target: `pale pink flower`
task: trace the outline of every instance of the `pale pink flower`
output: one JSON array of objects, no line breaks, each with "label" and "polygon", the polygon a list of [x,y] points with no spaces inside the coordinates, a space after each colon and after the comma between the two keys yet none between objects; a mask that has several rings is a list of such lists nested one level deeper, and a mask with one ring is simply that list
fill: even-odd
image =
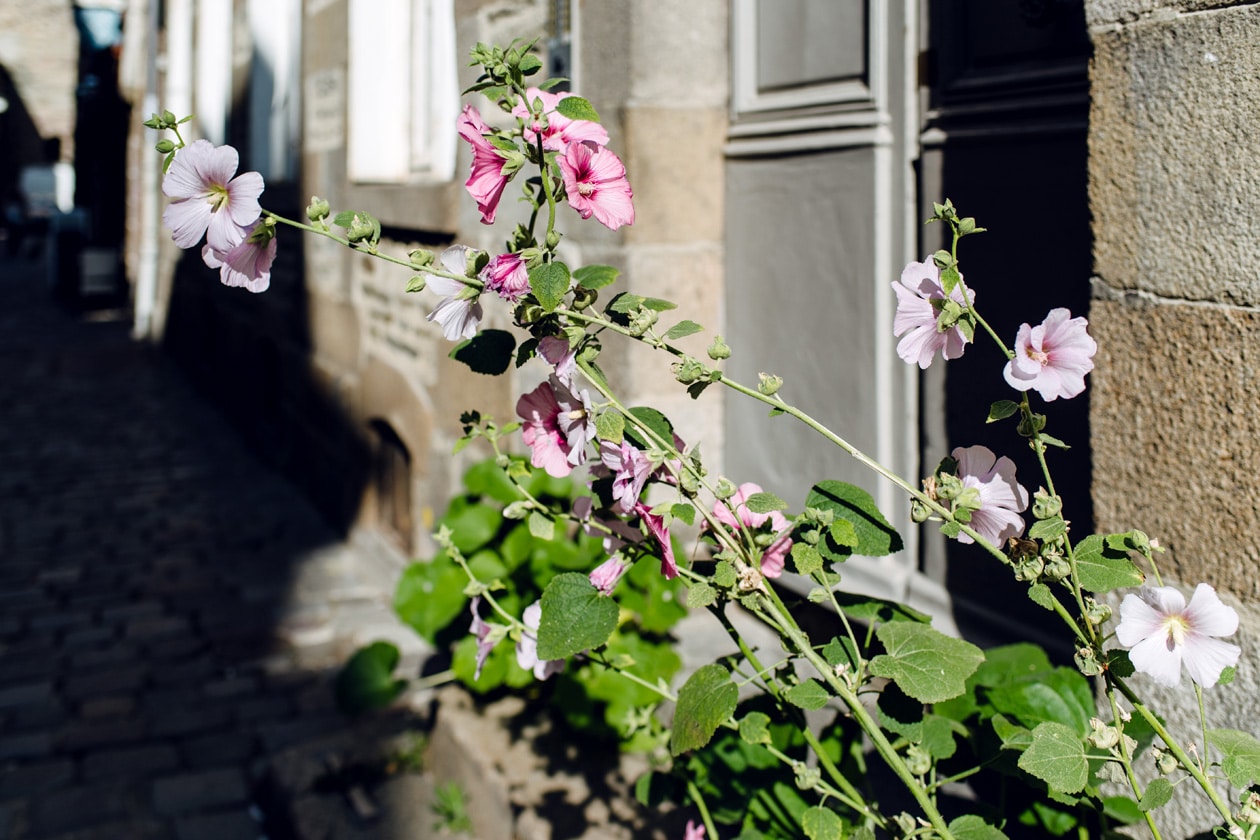
[{"label": "pale pink flower", "polygon": [[492,636],[492,627],[481,619],[479,614],[480,596],[476,596],[471,601],[470,608],[472,615],[470,631],[476,638],[477,650],[474,680],[479,679],[485,663],[500,637],[496,635]]},{"label": "pale pink flower", "polygon": [[244,239],[225,253],[216,252],[209,244],[203,246],[202,253],[203,262],[209,267],[219,269],[221,281],[225,286],[242,287],[253,293],[265,292],[269,287],[271,268],[276,256],[277,249],[274,228],[258,221],[248,230]]},{"label": "pale pink flower", "polygon": [[240,161],[237,149],[227,145],[217,147],[203,139],[197,140],[180,150],[163,179],[162,190],[172,201],[163,214],[164,223],[171,229],[176,246],[185,249],[195,246],[204,234],[209,247],[220,254],[226,253],[245,239],[245,229],[260,218],[261,210],[258,199],[264,188],[263,178],[256,172],[248,172],[234,177]]},{"label": "pale pink flower", "polygon": [[502,172],[506,159],[504,154],[493,146],[484,136],[492,131],[473,106],[466,104],[457,122],[459,135],[471,145],[473,157],[470,175],[464,186],[477,203],[484,224],[490,224],[494,222],[497,207],[509,178]]},{"label": "pale pink flower", "polygon": [[[535,144],[541,135],[543,148],[549,151],[560,151],[573,142],[590,141],[602,146],[609,142],[609,136],[606,130],[596,122],[584,120],[573,120],[559,113],[556,109],[559,101],[572,95],[568,92],[552,93],[536,88],[529,88],[526,93],[526,100],[519,101],[510,113],[526,122],[521,134],[528,143]],[[545,120],[532,116],[528,103],[533,103],[537,99],[541,99]]]},{"label": "pale pink flower", "polygon": [[[979,494],[980,508],[971,513],[970,526],[992,545],[999,546],[1009,538],[1022,535],[1025,523],[1019,513],[1027,508],[1029,501],[1028,491],[1015,481],[1015,465],[1007,456],[997,458],[991,450],[981,444],[964,448],[960,447],[953,450],[951,456],[958,463],[958,475],[964,488],[974,488]],[[960,543],[973,543],[974,539],[966,533],[960,533],[957,538]]]},{"label": "pale pink flower", "polygon": [[624,439],[620,445],[605,441],[600,444],[601,462],[613,473],[612,495],[618,509],[627,514],[632,512],[653,469],[645,454]]},{"label": "pale pink flower", "polygon": [[[894,336],[903,336],[897,347],[898,356],[908,364],[917,363],[922,370],[928,368],[938,352],[947,360],[960,357],[969,341],[957,325],[942,332],[937,329],[937,322],[941,305],[947,299],[940,281],[940,272],[931,256],[921,263],[911,262],[904,268],[899,281],[892,284],[899,300],[894,319]],[[965,304],[961,285],[954,288],[948,297],[961,306],[974,303],[974,293],[969,289]]]},{"label": "pale pink flower", "polygon": [[1200,582],[1187,605],[1183,594],[1173,587],[1145,587],[1136,594],[1127,594],[1120,605],[1120,621],[1116,628],[1116,639],[1129,650],[1130,659],[1136,670],[1150,675],[1162,686],[1174,687],[1179,684],[1183,664],[1193,681],[1203,687],[1215,686],[1224,668],[1237,664],[1241,651],[1239,647],[1215,637],[1232,635],[1238,629],[1239,617],[1234,609],[1224,604],[1210,585]]},{"label": "pale pink flower", "polygon": [[490,260],[479,275],[486,287],[508,302],[515,303],[525,294],[530,291],[530,282],[525,262],[518,254],[509,253],[496,256]]},{"label": "pale pink flower", "polygon": [[[470,339],[476,335],[483,312],[476,290],[457,280],[433,274],[427,278],[426,287],[443,298],[426,319],[440,324],[445,338],[452,341]],[[467,270],[467,263],[470,247],[455,245],[444,250],[439,259],[444,269],[451,274],[463,275]]]},{"label": "pale pink flower", "polygon": [[521,635],[516,647],[516,656],[518,664],[522,669],[532,671],[536,679],[543,680],[563,670],[565,660],[539,660],[537,652],[537,633],[541,618],[541,601],[536,601],[525,609],[522,615],[522,621],[527,629]]},{"label": "pale pink flower", "polygon": [[647,526],[649,532],[658,544],[661,550],[661,560],[662,574],[667,580],[677,577],[678,570],[669,533],[662,516],[652,514],[648,506],[640,502],[635,507],[634,511],[640,515]]},{"label": "pale pink flower", "polygon": [[588,219],[593,214],[599,222],[612,230],[634,222],[633,193],[626,177],[626,171],[620,159],[612,151],[587,141],[568,145],[558,159],[564,181],[567,200],[583,219]]},{"label": "pale pink flower", "polygon": [[556,378],[568,388],[572,388],[573,376],[576,371],[576,350],[570,347],[569,341],[565,338],[557,336],[548,336],[540,339],[538,346],[538,353],[548,362],[553,365]]},{"label": "pale pink flower", "polygon": [[641,531],[631,525],[620,517],[606,515],[603,511],[595,512],[592,496],[583,496],[574,500],[573,513],[582,524],[584,531],[590,535],[601,538],[604,551],[611,555],[617,552],[626,545],[641,543],[644,539]]},{"label": "pale pink flower", "polygon": [[689,819],[686,826],[683,840],[705,840],[706,834],[706,830],[703,824],[696,824]]},{"label": "pale pink flower", "polygon": [[724,501],[717,501],[713,510],[714,519],[733,529],[757,530],[768,524],[768,532],[781,535],[763,551],[760,563],[762,573],[767,577],[778,578],[784,570],[786,557],[793,543],[788,534],[792,523],[778,510],[763,513],[750,511],[746,504],[747,499],[757,493],[763,492],[761,487],[755,483],[747,482],[740,485],[736,493]]},{"label": "pale pink flower", "polygon": [[1087,331],[1087,320],[1083,317],[1072,318],[1067,308],[1056,308],[1051,311],[1041,325],[1033,327],[1024,322],[1019,329],[1015,345],[1015,356],[1005,366],[1004,375],[1007,382],[1018,391],[1036,389],[1045,401],[1052,401],[1060,397],[1071,398],[1083,392],[1085,388],[1084,376],[1094,368],[1093,357],[1097,349],[1097,344]]},{"label": "pale pink flower", "polygon": [[630,564],[618,555],[613,555],[590,573],[589,578],[591,584],[603,595],[610,595],[618,582],[630,568]]},{"label": "pale pink flower", "polygon": [[595,437],[595,427],[591,420],[589,398],[585,391],[576,394],[553,376],[532,391],[519,397],[516,407],[517,414],[523,419],[522,434],[523,440],[531,449],[531,464],[542,468],[553,477],[566,477],[574,467],[586,461],[586,445]]}]

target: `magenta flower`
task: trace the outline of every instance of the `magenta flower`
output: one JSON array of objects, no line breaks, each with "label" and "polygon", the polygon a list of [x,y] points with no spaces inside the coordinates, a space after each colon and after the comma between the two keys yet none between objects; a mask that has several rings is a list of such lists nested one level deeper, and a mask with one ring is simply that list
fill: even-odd
[{"label": "magenta flower", "polygon": [[[478,299],[478,290],[454,279],[433,274],[428,277],[425,287],[443,298],[426,319],[440,324],[445,338],[452,341],[471,338],[476,335],[483,311]],[[459,244],[445,249],[439,258],[444,269],[451,274],[462,275],[467,271],[468,254],[472,249]]]},{"label": "magenta flower", "polygon": [[1130,660],[1137,671],[1151,675],[1161,686],[1174,687],[1179,684],[1183,665],[1193,681],[1204,688],[1216,685],[1224,668],[1237,664],[1241,651],[1239,647],[1215,637],[1232,635],[1239,627],[1239,617],[1234,609],[1224,604],[1210,585],[1201,583],[1196,587],[1188,606],[1182,593],[1172,587],[1145,587],[1136,594],[1127,594],[1120,605],[1120,622],[1116,628],[1116,639],[1129,650]]},{"label": "magenta flower", "polygon": [[762,513],[750,511],[746,504],[747,499],[757,493],[763,492],[761,486],[748,482],[740,485],[736,493],[726,500],[716,502],[713,511],[714,518],[728,527],[737,530],[744,528],[758,531],[768,524],[768,533],[779,535],[763,552],[760,563],[761,571],[766,577],[778,578],[784,570],[786,557],[793,543],[788,534],[792,525],[779,510]]},{"label": "magenta flower", "polygon": [[536,679],[543,680],[563,670],[565,660],[539,660],[537,653],[537,632],[541,618],[541,601],[536,601],[525,609],[522,616],[522,621],[526,629],[521,635],[516,647],[516,656],[518,664],[522,669],[532,671]]},{"label": "magenta flower", "polygon": [[[894,319],[894,336],[903,336],[897,347],[898,356],[908,364],[917,363],[922,370],[928,368],[938,352],[947,360],[961,357],[968,340],[957,324],[942,332],[937,329],[937,320],[946,297],[939,277],[940,271],[931,257],[921,263],[911,262],[904,268],[899,281],[892,284],[898,298],[898,304]],[[960,285],[947,297],[961,306],[974,303],[974,293],[969,289],[965,304]]]},{"label": "magenta flower", "polygon": [[484,224],[494,223],[497,206],[509,178],[502,173],[506,157],[484,137],[492,131],[473,106],[466,104],[457,122],[459,135],[471,145],[473,157],[470,175],[465,185],[468,192],[476,202]]},{"label": "magenta flower", "polygon": [[645,484],[654,470],[645,454],[625,440],[619,445],[603,440],[600,445],[601,462],[613,473],[612,495],[618,509],[622,512],[628,514],[634,510]]},{"label": "magenta flower", "polygon": [[1026,323],[1022,324],[1017,335],[1014,358],[1007,363],[1004,372],[1005,379],[1014,388],[1020,391],[1036,389],[1045,401],[1052,401],[1060,397],[1071,398],[1083,392],[1085,388],[1084,376],[1094,368],[1093,357],[1097,349],[1097,344],[1087,331],[1087,320],[1083,317],[1072,318],[1067,308],[1056,308],[1051,311],[1041,325],[1033,327]]},{"label": "magenta flower", "polygon": [[647,526],[649,532],[661,548],[661,560],[662,574],[667,580],[677,577],[678,570],[669,533],[664,524],[662,516],[652,514],[648,506],[640,502],[635,507],[634,511],[640,515]]},{"label": "magenta flower", "polygon": [[265,292],[269,287],[271,268],[276,256],[277,248],[274,228],[259,221],[248,230],[244,239],[225,253],[216,252],[209,244],[203,246],[202,253],[203,262],[209,267],[219,269],[222,283],[227,286],[242,287],[253,293]]},{"label": "magenta flower", "polygon": [[627,179],[624,165],[614,153],[589,141],[568,144],[558,159],[565,185],[567,200],[583,219],[588,219],[593,214],[599,222],[612,230],[634,222],[633,193]]},{"label": "magenta flower", "polygon": [[502,635],[492,633],[492,626],[483,621],[479,615],[480,596],[476,596],[471,600],[470,607],[472,617],[470,632],[475,636],[477,644],[477,650],[474,680],[479,679],[486,660]]},{"label": "magenta flower", "polygon": [[568,388],[573,388],[573,376],[576,371],[576,350],[571,348],[567,339],[559,336],[548,336],[540,339],[538,346],[538,353],[554,367],[554,373],[557,379]]},{"label": "magenta flower", "polygon": [[486,287],[510,303],[515,303],[531,289],[526,264],[517,253],[509,253],[493,257],[479,275]]},{"label": "magenta flower", "polygon": [[172,231],[175,244],[182,249],[193,247],[205,235],[209,247],[220,254],[226,253],[245,239],[245,229],[260,218],[261,210],[258,199],[264,188],[263,178],[256,172],[248,172],[234,178],[239,162],[239,153],[231,146],[216,147],[205,139],[195,141],[178,152],[163,180],[162,192],[173,200],[163,214],[163,221]]},{"label": "magenta flower", "polygon": [[[602,146],[609,142],[608,132],[598,123],[585,120],[573,120],[559,113],[556,109],[559,101],[574,94],[567,92],[555,94],[536,88],[529,88],[526,93],[527,101],[519,101],[510,113],[526,122],[521,135],[528,143],[535,144],[541,135],[543,148],[549,151],[560,151],[573,142],[590,141]],[[531,115],[528,103],[532,103],[536,98],[542,101],[545,120],[536,118]]]},{"label": "magenta flower", "polygon": [[[979,508],[972,511],[969,525],[992,545],[999,546],[1008,538],[1022,535],[1025,523],[1019,513],[1028,507],[1029,495],[1026,489],[1015,481],[1015,464],[1005,456],[998,458],[986,446],[976,445],[970,447],[953,449],[951,456],[958,462],[958,475],[965,490],[974,489],[979,495]],[[967,533],[960,533],[957,541],[968,544],[975,540]]]},{"label": "magenta flower", "polygon": [[705,840],[706,834],[706,830],[703,824],[696,824],[690,820],[686,823],[685,832],[683,840]]},{"label": "magenta flower", "polygon": [[629,569],[630,565],[618,555],[613,555],[590,573],[589,578],[591,584],[603,595],[610,595],[618,582]]},{"label": "magenta flower", "polygon": [[532,391],[519,397],[516,407],[517,414],[524,420],[522,431],[523,440],[531,449],[531,464],[542,468],[552,477],[564,477],[586,460],[586,445],[595,437],[595,426],[591,420],[589,397],[584,391],[576,394],[553,376]]}]

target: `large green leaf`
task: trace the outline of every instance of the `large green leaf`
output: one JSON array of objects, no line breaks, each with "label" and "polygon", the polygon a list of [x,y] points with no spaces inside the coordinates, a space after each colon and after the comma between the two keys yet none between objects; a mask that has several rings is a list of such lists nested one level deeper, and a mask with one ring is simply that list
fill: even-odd
[{"label": "large green leaf", "polygon": [[566,265],[560,261],[559,262],[542,263],[529,271],[531,289],[546,313],[555,310],[568,292],[570,280],[570,274]]},{"label": "large green leaf", "polygon": [[470,554],[488,543],[496,534],[502,522],[502,515],[498,509],[461,496],[452,500],[446,514],[439,523],[448,527],[452,533],[452,541],[456,548],[465,555]]},{"label": "large green leaf", "polygon": [[974,815],[966,815],[955,819],[949,823],[949,829],[957,840],[1007,840],[1007,835],[1000,830],[984,822],[981,817]]},{"label": "large green leaf", "polygon": [[1019,758],[1018,766],[1030,774],[1046,782],[1053,791],[1070,794],[1083,790],[1088,780],[1089,770],[1082,737],[1064,724],[1053,722],[1042,722],[1032,731],[1032,743]]},{"label": "large green leaf", "polygon": [[1153,810],[1169,802],[1172,798],[1173,790],[1171,783],[1166,778],[1158,777],[1149,783],[1138,806],[1139,810],[1144,812]]},{"label": "large green leaf", "polygon": [[399,649],[389,642],[377,641],[355,652],[339,673],[336,682],[335,693],[339,705],[345,713],[354,715],[387,706],[401,694],[408,681],[392,676],[400,658]]},{"label": "large green leaf", "polygon": [[466,601],[463,591],[468,582],[467,576],[446,555],[440,555],[429,562],[414,563],[405,569],[395,590],[394,609],[400,619],[411,627],[423,638],[432,644],[438,632],[456,618],[465,608]]},{"label": "large green leaf", "polygon": [[1038,673],[1030,678],[987,689],[981,696],[998,712],[1015,719],[1030,729],[1044,721],[1057,721],[1067,725],[1083,737],[1090,732],[1089,720],[1096,714],[1094,699],[1088,682],[1079,672],[1068,668],[1059,668]]},{"label": "large green leaf", "polygon": [[474,372],[489,375],[498,375],[504,373],[510,366],[513,360],[516,341],[512,334],[503,330],[487,329],[455,346],[449,354],[450,358],[464,363]]},{"label": "large green leaf", "polygon": [[1207,739],[1222,752],[1221,769],[1236,787],[1244,788],[1260,778],[1260,742],[1250,734],[1242,731],[1230,729],[1217,729],[1208,731]]},{"label": "large green leaf", "polygon": [[607,641],[616,627],[618,612],[617,602],[600,594],[585,574],[571,572],[557,575],[550,581],[542,595],[541,606],[542,613],[538,633],[538,657],[544,660],[564,659],[583,651],[601,646]]},{"label": "large green leaf", "polygon": [[794,705],[809,710],[822,708],[829,700],[830,696],[826,689],[816,680],[810,678],[784,691],[784,698]]},{"label": "large green leaf", "polygon": [[801,820],[801,829],[810,840],[844,840],[844,826],[842,820],[835,812],[821,806],[814,806],[805,811]]},{"label": "large green leaf", "polygon": [[1102,536],[1090,535],[1078,543],[1075,549],[1077,570],[1082,588],[1096,592],[1105,592],[1120,588],[1138,586],[1144,582],[1145,576],[1128,557],[1127,551],[1109,547]]},{"label": "large green leaf", "polygon": [[908,622],[895,622],[877,626],[876,634],[888,653],[876,656],[870,662],[871,673],[892,679],[908,695],[924,703],[932,703],[947,700],[964,693],[966,680],[984,660],[984,653],[971,643],[944,635],[927,625]]},{"label": "large green leaf", "polygon": [[729,718],[736,708],[739,690],[730,680],[729,672],[720,665],[713,663],[701,667],[691,675],[679,691],[670,740],[670,753],[675,756],[707,745],[719,726]]},{"label": "large green leaf", "polygon": [[572,272],[572,276],[579,286],[592,290],[597,290],[612,284],[618,279],[620,271],[612,266],[604,265],[589,265],[577,269]]},{"label": "large green leaf", "polygon": [[464,473],[463,480],[464,486],[470,494],[490,497],[496,501],[506,504],[523,499],[523,495],[507,476],[502,468],[497,465],[492,458],[475,464]]},{"label": "large green leaf", "polygon": [[[653,433],[666,442],[672,444],[673,440],[673,429],[672,425],[666,416],[656,409],[646,406],[638,406],[627,409],[633,418],[646,427]],[[627,422],[625,428],[625,436],[641,449],[651,449],[658,448],[657,443],[643,434],[641,430],[631,422]]]},{"label": "large green leaf", "polygon": [[572,120],[584,120],[594,122],[599,122],[599,114],[589,101],[579,96],[570,95],[557,101],[556,109],[560,114]]},{"label": "large green leaf", "polygon": [[805,501],[805,506],[833,511],[837,517],[851,522],[858,538],[857,545],[850,551],[847,547],[829,545],[830,537],[820,540],[819,549],[825,556],[830,551],[837,556],[832,559],[844,560],[850,553],[868,556],[882,556],[900,551],[903,546],[901,538],[880,512],[870,494],[858,487],[840,481],[826,480],[813,486]]}]

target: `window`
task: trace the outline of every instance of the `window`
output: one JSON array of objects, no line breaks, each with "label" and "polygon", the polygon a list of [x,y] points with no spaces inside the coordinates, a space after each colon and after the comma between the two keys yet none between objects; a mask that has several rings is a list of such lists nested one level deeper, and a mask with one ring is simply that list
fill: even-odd
[{"label": "window", "polygon": [[401,184],[417,181],[447,181],[453,177],[455,162],[455,123],[459,106],[456,74],[454,17],[451,0],[349,0],[349,33],[348,174],[351,182]]},{"label": "window", "polygon": [[404,551],[410,552],[412,548],[413,527],[411,492],[411,460],[409,452],[405,444],[389,424],[381,420],[373,420],[371,425],[375,438],[373,466],[373,486],[377,524],[388,535],[397,542]]}]

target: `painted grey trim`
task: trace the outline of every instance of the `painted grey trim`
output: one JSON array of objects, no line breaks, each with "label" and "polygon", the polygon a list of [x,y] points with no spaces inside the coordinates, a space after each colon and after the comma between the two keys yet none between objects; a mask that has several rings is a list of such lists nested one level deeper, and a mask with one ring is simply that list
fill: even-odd
[{"label": "painted grey trim", "polygon": [[772,137],[734,138],[724,146],[724,153],[729,158],[751,157],[858,147],[882,147],[891,146],[895,139],[890,128],[881,126],[849,131],[827,131]]}]

